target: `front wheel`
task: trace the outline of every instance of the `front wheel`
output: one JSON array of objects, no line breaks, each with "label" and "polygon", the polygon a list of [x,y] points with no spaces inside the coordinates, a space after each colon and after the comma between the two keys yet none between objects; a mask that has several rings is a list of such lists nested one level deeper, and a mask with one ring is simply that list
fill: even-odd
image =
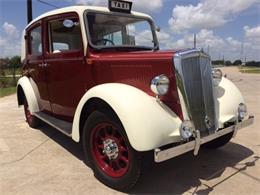
[{"label": "front wheel", "polygon": [[95,111],[90,115],[85,124],[83,131],[83,137],[82,141],[83,145],[84,156],[86,163],[90,165],[94,172],[96,178],[106,185],[115,189],[120,190],[125,190],[129,189],[134,186],[138,179],[140,175],[141,169],[141,161],[140,154],[132,148],[129,142],[123,127],[117,117],[113,113],[109,112],[105,112]]}]

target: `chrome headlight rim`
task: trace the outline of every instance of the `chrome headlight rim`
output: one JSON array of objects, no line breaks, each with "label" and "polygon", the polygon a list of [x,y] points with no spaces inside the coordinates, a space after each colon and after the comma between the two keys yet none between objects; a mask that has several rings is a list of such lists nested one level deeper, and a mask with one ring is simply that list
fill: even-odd
[{"label": "chrome headlight rim", "polygon": [[159,96],[166,95],[168,93],[170,81],[168,77],[166,75],[162,74],[157,76],[152,79],[150,87],[153,92],[157,95]]},{"label": "chrome headlight rim", "polygon": [[192,137],[195,131],[195,127],[192,121],[190,120],[184,120],[181,125],[180,129],[180,133],[182,140],[187,140],[191,137]]},{"label": "chrome headlight rim", "polygon": [[212,74],[213,82],[215,86],[218,86],[222,79],[223,75],[222,71],[219,69],[212,69]]},{"label": "chrome headlight rim", "polygon": [[238,120],[243,120],[247,115],[247,108],[246,104],[242,103],[240,103],[238,107]]}]

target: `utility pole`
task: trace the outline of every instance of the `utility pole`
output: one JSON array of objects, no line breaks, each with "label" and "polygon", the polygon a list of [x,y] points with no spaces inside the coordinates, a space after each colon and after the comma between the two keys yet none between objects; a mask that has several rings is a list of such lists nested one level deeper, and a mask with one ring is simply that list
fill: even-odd
[{"label": "utility pole", "polygon": [[244,44],[245,43],[241,42],[241,48],[240,55],[240,59],[243,60],[244,50]]},{"label": "utility pole", "polygon": [[194,48],[196,48],[196,33],[194,33]]},{"label": "utility pole", "polygon": [[27,19],[28,25],[32,20],[32,0],[27,0]]}]

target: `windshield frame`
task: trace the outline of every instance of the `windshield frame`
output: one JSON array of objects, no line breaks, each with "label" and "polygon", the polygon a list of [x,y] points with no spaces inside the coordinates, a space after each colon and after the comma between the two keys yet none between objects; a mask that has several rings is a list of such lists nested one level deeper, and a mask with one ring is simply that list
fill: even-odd
[{"label": "windshield frame", "polygon": [[[126,48],[132,49],[130,48],[145,50],[159,50],[159,44],[156,33],[155,29],[156,29],[155,25],[152,19],[148,17],[142,16],[137,16],[132,14],[128,14],[117,12],[110,12],[100,11],[88,9],[84,11],[84,20],[87,37],[87,41],[88,43],[92,48],[100,50],[101,49],[114,49],[121,48],[128,49]],[[101,14],[117,16],[130,17],[140,19],[142,19],[146,21],[150,24],[152,34],[154,43],[154,47],[144,46],[120,45],[116,45],[102,46],[96,45],[92,43],[90,34],[87,16],[88,13]]]}]

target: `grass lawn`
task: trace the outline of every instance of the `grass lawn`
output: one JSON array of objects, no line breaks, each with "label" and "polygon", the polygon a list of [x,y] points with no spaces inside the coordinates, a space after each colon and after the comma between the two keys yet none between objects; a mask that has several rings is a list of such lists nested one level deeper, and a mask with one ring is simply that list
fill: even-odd
[{"label": "grass lawn", "polygon": [[16,93],[16,87],[10,87],[6,88],[0,88],[0,98],[6,96]]},{"label": "grass lawn", "polygon": [[260,68],[258,67],[248,67],[242,66],[244,67],[240,66],[239,69],[240,72],[243,73],[258,73],[259,75],[260,71]]}]

